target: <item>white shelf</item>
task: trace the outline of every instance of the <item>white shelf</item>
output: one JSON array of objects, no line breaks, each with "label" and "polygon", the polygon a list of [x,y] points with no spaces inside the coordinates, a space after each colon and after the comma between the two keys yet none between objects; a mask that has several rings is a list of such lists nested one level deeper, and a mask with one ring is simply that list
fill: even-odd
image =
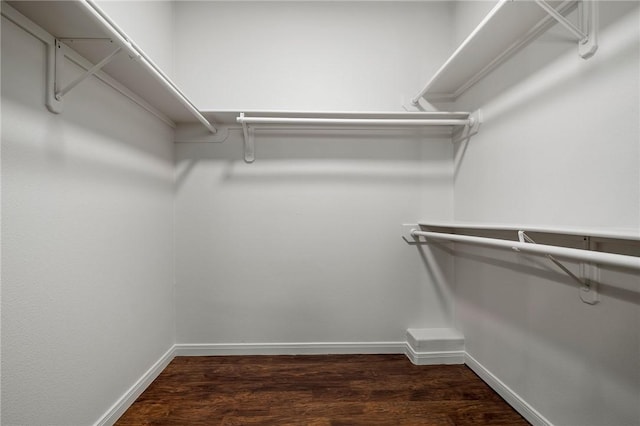
[{"label": "white shelf", "polygon": [[[10,14],[16,17],[15,10],[29,20],[20,19],[22,27],[37,25],[40,29],[25,28],[28,32],[42,34],[42,30],[56,39],[76,39],[73,41],[64,41],[67,45],[90,63],[95,64],[99,62],[113,51],[115,47],[122,45],[114,34],[114,29],[107,20],[96,17],[92,10],[99,10],[94,4],[84,1],[10,1],[10,8],[3,4],[3,15]],[[197,109],[145,54],[125,34],[125,38],[141,56],[133,60],[125,51],[117,55],[114,59],[103,67],[101,71],[175,123],[203,121],[203,117],[198,118]],[[80,39],[113,39],[112,44],[108,41],[93,41]]]},{"label": "white shelf", "polygon": [[244,140],[244,158],[247,163],[255,161],[255,129],[283,131],[304,129],[315,131],[322,129],[336,130],[341,129],[353,130],[374,129],[398,130],[419,129],[420,137],[433,136],[452,138],[457,132],[463,138],[468,138],[477,132],[482,120],[480,110],[473,113],[463,112],[384,112],[380,111],[364,112],[338,111],[316,111],[232,110],[202,111],[206,118],[215,121],[223,130],[214,136],[203,134],[201,129],[193,129],[192,125],[178,126],[175,142],[207,142],[211,143],[222,142],[226,139],[230,129],[242,129]]},{"label": "white shelf", "polygon": [[[475,134],[480,126],[482,119],[480,112],[417,112],[395,111],[374,111],[362,112],[348,111],[252,110],[203,110],[202,113],[206,119],[216,123],[220,131],[214,135],[207,132],[200,126],[189,124],[184,124],[177,127],[175,141],[187,143],[195,142],[206,143],[219,143],[226,140],[231,129],[241,129],[244,133],[244,126],[237,120],[243,113],[246,119],[252,117],[281,119],[288,123],[246,124],[261,130],[268,129],[282,131],[290,129],[302,129],[314,131],[322,129],[337,130],[352,130],[363,131],[374,128],[376,132],[387,130],[397,132],[399,128],[406,132],[410,129],[419,129],[419,135],[425,137],[450,138],[464,131],[467,124],[471,125],[469,135]],[[430,126],[428,120],[436,120],[457,121],[457,124]],[[289,123],[290,119],[302,119],[305,123]],[[312,123],[315,118],[326,122],[320,123]],[[245,141],[254,139],[246,133]],[[362,120],[371,122],[362,124]],[[379,119],[382,123],[373,123]],[[390,125],[389,121],[397,121]]]},{"label": "white shelf", "polygon": [[[417,101],[421,97],[433,100],[454,100],[487,74],[534,38],[547,29],[555,22],[535,1],[500,0],[484,19],[462,43],[436,73],[426,85],[422,92],[413,101]],[[551,1],[548,3],[561,13],[565,13],[576,5],[576,1]]]},{"label": "white shelf", "polygon": [[511,224],[487,224],[456,222],[419,222],[418,225],[425,228],[443,228],[451,230],[482,231],[512,231],[516,232],[521,230],[533,233],[536,232],[543,233],[594,237],[599,238],[629,240],[632,241],[640,241],[640,230],[618,230],[596,229],[574,228],[563,228],[525,225],[519,226]]}]

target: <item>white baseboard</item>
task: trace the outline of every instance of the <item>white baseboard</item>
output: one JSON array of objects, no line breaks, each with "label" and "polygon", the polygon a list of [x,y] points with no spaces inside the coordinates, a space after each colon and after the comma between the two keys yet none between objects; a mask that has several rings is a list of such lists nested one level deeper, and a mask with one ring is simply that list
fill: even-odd
[{"label": "white baseboard", "polygon": [[417,352],[406,342],[333,342],[331,343],[279,343],[275,344],[265,343],[261,344],[253,343],[225,344],[175,344],[175,356],[209,356],[232,355],[280,355],[345,354],[405,354],[411,362],[418,365],[455,364],[463,364],[465,359],[465,351],[449,351]]},{"label": "white baseboard", "polygon": [[407,343],[405,354],[414,365],[441,365],[464,364],[465,358],[465,351],[443,351],[421,352],[417,352]]},{"label": "white baseboard", "polygon": [[113,425],[118,419],[135,401],[158,376],[174,358],[175,344],[135,382],[110,408],[93,426],[102,426]]},{"label": "white baseboard", "polygon": [[465,364],[471,369],[529,422],[536,426],[554,426],[549,421],[469,354],[464,351],[449,351],[417,352],[406,342],[333,342],[331,343],[272,343],[200,344],[177,344],[173,346],[131,386],[93,426],[106,426],[114,424],[117,420],[168,365],[175,356],[210,356],[233,355],[280,355],[345,354],[405,354],[414,365]]},{"label": "white baseboard", "polygon": [[341,354],[404,354],[406,349],[406,342],[335,342],[323,343],[310,342],[306,343],[245,343],[223,344],[175,344],[175,356],[257,355],[286,355]]},{"label": "white baseboard", "polygon": [[482,365],[477,360],[467,353],[465,353],[465,364],[470,368],[497,393],[510,405],[528,421],[535,426],[553,426],[553,424],[538,412],[522,398]]}]

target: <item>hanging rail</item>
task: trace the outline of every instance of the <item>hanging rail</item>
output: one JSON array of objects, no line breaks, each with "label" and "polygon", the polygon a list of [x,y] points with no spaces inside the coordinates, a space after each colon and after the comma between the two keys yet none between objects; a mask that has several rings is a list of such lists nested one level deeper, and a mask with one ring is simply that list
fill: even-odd
[{"label": "hanging rail", "polygon": [[313,118],[259,117],[246,117],[242,114],[237,118],[237,122],[243,124],[263,124],[286,125],[323,125],[346,126],[366,126],[399,127],[416,126],[414,127],[435,126],[463,126],[468,125],[473,126],[474,122],[472,117],[465,119],[361,119],[339,118]]},{"label": "hanging rail", "polygon": [[[332,126],[338,128],[360,127],[383,128],[427,127],[431,126],[454,127],[463,127],[467,130],[464,137],[468,138],[476,134],[482,121],[482,111],[478,110],[473,113],[448,113],[444,112],[428,113],[363,113],[360,117],[344,117],[344,112],[342,117],[324,117],[248,116],[241,112],[235,121],[242,125],[244,140],[244,160],[248,163],[255,161],[255,127],[249,126],[269,126],[273,125],[292,126]],[[362,115],[386,115],[386,117],[363,117]],[[342,113],[334,113],[339,116]]]},{"label": "hanging rail", "polygon": [[132,58],[137,58],[152,74],[160,83],[168,89],[185,108],[212,133],[216,133],[216,129],[185,96],[175,85],[145,53],[131,40],[127,36],[119,27],[116,23],[112,20],[97,6],[93,0],[82,0],[81,3],[89,14],[112,36],[113,36]]},{"label": "hanging rail", "polygon": [[420,231],[416,229],[411,229],[411,236],[415,238],[422,237],[433,240],[456,242],[514,250],[518,252],[562,258],[570,260],[578,261],[611,266],[627,269],[640,270],[640,257],[578,249],[540,244],[532,244],[525,242],[503,240],[491,238],[435,232]]}]

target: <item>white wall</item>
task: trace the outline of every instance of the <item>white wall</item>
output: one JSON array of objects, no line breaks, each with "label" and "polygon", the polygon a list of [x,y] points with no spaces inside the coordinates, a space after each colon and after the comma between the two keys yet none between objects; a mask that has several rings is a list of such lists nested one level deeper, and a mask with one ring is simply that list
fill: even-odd
[{"label": "white wall", "polygon": [[456,182],[456,220],[600,228],[636,231],[640,228],[640,202],[638,158],[639,131],[637,17],[634,13],[619,17],[618,22],[610,23],[615,13],[625,8],[634,10],[635,2],[607,2],[607,6],[601,8],[603,30],[598,53],[586,62],[577,55],[575,43],[571,42],[564,29],[556,27],[505,64],[462,97],[455,107],[459,109],[483,108],[485,120],[482,132],[469,143]]},{"label": "white wall", "polygon": [[[87,424],[96,420],[174,341],[174,305],[179,343],[373,342],[403,340],[406,328],[447,326],[453,321],[451,259],[438,251],[436,260],[401,241],[399,224],[416,219],[604,228],[637,232],[640,228],[638,4],[608,2],[604,9],[600,52],[585,63],[562,29],[554,29],[486,78],[458,101],[454,109],[484,108],[486,122],[466,150],[454,176],[452,147],[444,140],[426,142],[411,134],[258,133],[256,164],[242,164],[241,135],[235,130],[223,144],[177,144],[174,194],[170,129],[92,79],[70,93],[63,116],[50,115],[43,106],[44,52],[42,45],[3,20],[2,47],[2,267],[2,419],[5,424]],[[396,110],[414,94],[493,4],[428,2],[226,2],[134,3],[135,13],[121,4],[100,3],[166,71],[175,63],[175,79],[202,109]],[[640,360],[638,276],[603,269],[600,304],[583,305],[574,284],[546,263],[504,253],[461,247],[456,260],[456,324],[464,332],[468,352],[554,424],[636,424],[639,420]],[[150,9],[150,22],[165,22],[148,32],[132,18]],[[173,298],[174,266],[172,196],[175,200],[176,302]],[[174,61],[166,45],[170,26],[176,32]],[[443,272],[426,268],[425,261]]]},{"label": "white wall", "polygon": [[[456,109],[483,107],[486,121],[478,135],[469,142],[455,181],[455,218],[459,221],[623,230],[637,235],[640,231],[639,14],[636,2],[605,2],[601,8],[600,50],[588,62],[580,58],[564,29],[555,27],[479,83],[458,101]],[[467,351],[551,422],[558,425],[640,424],[638,397],[640,393],[640,344],[638,332],[640,317],[638,275],[602,270],[601,302],[593,307],[580,302],[577,286],[548,262],[492,251],[458,246],[462,253],[456,257],[457,319],[466,340]]]},{"label": "white wall", "polygon": [[456,1],[452,2],[454,9],[453,13],[455,17],[454,24],[454,43],[455,47],[459,46],[488,14],[497,3],[497,0],[476,0],[474,1]]},{"label": "white wall", "polygon": [[257,135],[257,162],[248,166],[241,161],[242,143],[237,132],[223,144],[177,144],[176,238],[177,260],[177,339],[179,343],[371,342],[380,341],[402,341],[408,327],[442,327],[450,324],[450,289],[440,287],[424,276],[425,268],[418,253],[401,239],[401,223],[420,216],[423,200],[428,199],[430,214],[443,220],[451,218],[451,146],[445,141],[426,143],[416,138],[382,137],[312,137],[300,135]]},{"label": "white wall", "polygon": [[128,0],[124,1],[98,0],[97,4],[152,60],[170,78],[174,79],[174,55],[173,51],[174,25],[174,1],[142,1]]},{"label": "white wall", "polygon": [[172,130],[117,93],[91,78],[65,96],[65,112],[59,116],[49,113],[44,105],[45,53],[43,44],[2,18],[2,419],[2,425],[85,425],[94,423],[174,343],[173,256],[172,210],[173,166]]},{"label": "white wall", "polygon": [[[440,281],[429,276],[419,252],[402,241],[400,224],[413,221],[427,213],[441,220],[452,219],[452,146],[445,140],[426,141],[412,134],[275,132],[257,133],[257,161],[251,165],[243,164],[241,132],[236,131],[222,144],[177,144],[176,232],[177,256],[177,339],[179,343],[352,342],[403,341],[407,327],[445,327],[451,322],[450,288],[445,280],[446,266]],[[177,4],[177,79],[199,105],[209,108],[324,109],[400,110],[402,94],[413,94],[449,52],[450,7],[441,3],[371,3],[327,2],[305,3],[198,2]]]},{"label": "white wall", "polygon": [[451,49],[450,27],[453,5],[445,2],[228,2],[179,2],[174,6],[176,11],[176,80],[193,102],[203,109],[357,110],[397,110],[421,88],[427,77],[433,74]]}]

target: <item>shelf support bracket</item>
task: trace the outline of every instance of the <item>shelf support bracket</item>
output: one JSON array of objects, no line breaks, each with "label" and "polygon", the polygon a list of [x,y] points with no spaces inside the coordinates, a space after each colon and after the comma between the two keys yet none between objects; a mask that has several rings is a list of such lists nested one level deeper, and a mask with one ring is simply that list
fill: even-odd
[{"label": "shelf support bracket", "polygon": [[[552,255],[546,255],[546,257],[579,284],[580,298],[584,303],[592,305],[596,304],[599,301],[597,289],[597,270],[595,265],[582,262],[580,265],[580,277],[572,272]],[[523,231],[521,229],[518,233],[519,242],[535,244],[537,243]],[[584,237],[585,241],[585,249],[591,249],[590,237]]]},{"label": "shelf support bracket", "polygon": [[567,19],[544,0],[535,0],[535,2],[553,18],[575,36],[578,42],[578,53],[583,59],[587,59],[594,55],[598,47],[597,40],[598,12],[596,0],[581,0],[579,4],[579,20],[580,28]]},{"label": "shelf support bracket", "polygon": [[255,133],[253,128],[250,128],[244,120],[245,114],[240,112],[240,115],[242,126],[244,138],[244,161],[249,164],[255,162]]},{"label": "shelf support bracket", "polygon": [[58,40],[54,40],[53,43],[47,43],[47,79],[45,104],[48,110],[53,113],[58,114],[62,113],[63,109],[63,104],[60,100],[56,98],[56,92],[60,83],[58,78],[62,73],[64,61],[64,53],[62,52],[62,48]]},{"label": "shelf support bracket", "polygon": [[54,96],[57,101],[62,101],[63,97],[80,83],[99,71],[112,60],[114,59],[116,55],[122,51],[122,47],[118,47],[112,52],[99,62],[79,76],[74,80],[65,86],[61,88],[62,72],[64,61],[64,55],[61,41],[57,39],[55,43],[56,53],[55,78],[55,91]]}]

